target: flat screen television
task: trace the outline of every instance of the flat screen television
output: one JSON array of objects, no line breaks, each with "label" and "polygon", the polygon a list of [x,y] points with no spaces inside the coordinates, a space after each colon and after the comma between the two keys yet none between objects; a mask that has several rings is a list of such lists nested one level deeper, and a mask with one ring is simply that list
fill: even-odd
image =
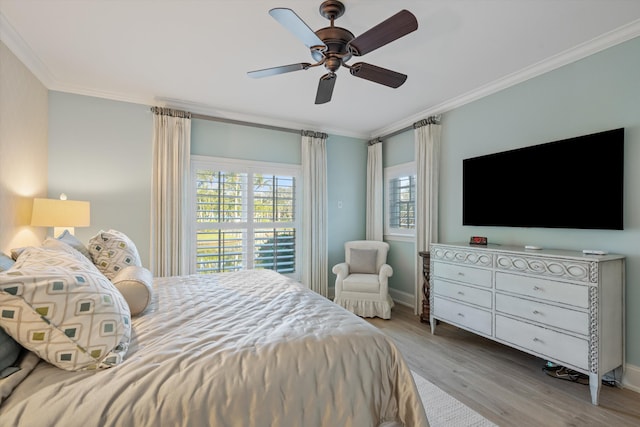
[{"label": "flat screen television", "polygon": [[462,160],[463,162],[463,225],[583,229],[623,230],[623,198],[624,128],[601,132]]}]

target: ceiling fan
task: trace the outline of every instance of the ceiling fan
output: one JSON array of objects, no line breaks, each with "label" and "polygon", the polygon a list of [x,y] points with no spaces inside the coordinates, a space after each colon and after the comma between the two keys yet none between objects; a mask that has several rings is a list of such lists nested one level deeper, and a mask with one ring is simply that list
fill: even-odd
[{"label": "ceiling fan", "polygon": [[330,26],[322,28],[314,32],[294,11],[288,8],[275,8],[270,10],[269,14],[304,43],[309,49],[315,63],[299,63],[247,72],[249,77],[258,78],[307,69],[323,65],[328,72],[320,78],[316,96],[315,105],[330,102],[337,76],[336,71],[342,66],[350,70],[351,75],[394,88],[401,86],[407,80],[407,75],[366,63],[358,62],[350,65],[346,63],[354,56],[362,56],[416,30],[419,26],[416,17],[406,9],[401,11],[356,37],[349,30],[334,26],[334,21],[345,13],[345,7],[342,2],[335,0],[326,0],[319,7],[320,14],[330,21]]}]

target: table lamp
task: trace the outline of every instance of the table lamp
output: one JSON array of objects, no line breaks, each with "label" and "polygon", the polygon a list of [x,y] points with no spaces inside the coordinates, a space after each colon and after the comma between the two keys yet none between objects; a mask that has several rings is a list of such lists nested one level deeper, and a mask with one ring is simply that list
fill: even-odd
[{"label": "table lamp", "polygon": [[70,234],[74,235],[74,227],[85,227],[90,225],[90,202],[84,201],[67,200],[64,192],[59,199],[34,198],[33,204],[31,226],[54,227],[54,237],[58,236],[68,229]]}]

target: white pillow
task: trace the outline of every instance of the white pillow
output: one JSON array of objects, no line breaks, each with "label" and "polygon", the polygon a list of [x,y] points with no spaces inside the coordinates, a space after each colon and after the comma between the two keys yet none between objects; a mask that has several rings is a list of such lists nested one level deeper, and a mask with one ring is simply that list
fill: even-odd
[{"label": "white pillow", "polygon": [[36,353],[39,357],[60,368],[71,371],[109,367],[120,363],[127,351],[131,333],[131,317],[126,301],[110,281],[85,257],[76,251],[58,250],[42,247],[29,247],[24,250],[12,268],[0,274],[0,326],[24,347]]},{"label": "white pillow", "polygon": [[99,270],[109,279],[113,279],[119,271],[129,266],[141,266],[141,262],[138,251],[134,243],[123,233],[112,229],[107,231],[102,230],[90,239],[88,248],[94,263]]},{"label": "white pillow", "polygon": [[143,267],[134,266],[130,266],[121,270],[111,281],[121,293],[125,299],[129,307],[132,316],[136,316],[144,311],[150,302],[152,295],[152,275],[150,271]]}]

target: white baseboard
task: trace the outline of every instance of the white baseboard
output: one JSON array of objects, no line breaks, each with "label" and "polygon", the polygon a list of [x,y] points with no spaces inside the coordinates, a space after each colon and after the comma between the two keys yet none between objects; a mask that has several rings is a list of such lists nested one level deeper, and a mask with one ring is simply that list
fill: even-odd
[{"label": "white baseboard", "polygon": [[622,381],[622,386],[630,390],[640,393],[640,367],[629,364],[626,364]]},{"label": "white baseboard", "polygon": [[413,308],[414,306],[414,294],[412,294],[401,291],[391,288],[389,288],[389,293],[395,303],[396,303]]}]

